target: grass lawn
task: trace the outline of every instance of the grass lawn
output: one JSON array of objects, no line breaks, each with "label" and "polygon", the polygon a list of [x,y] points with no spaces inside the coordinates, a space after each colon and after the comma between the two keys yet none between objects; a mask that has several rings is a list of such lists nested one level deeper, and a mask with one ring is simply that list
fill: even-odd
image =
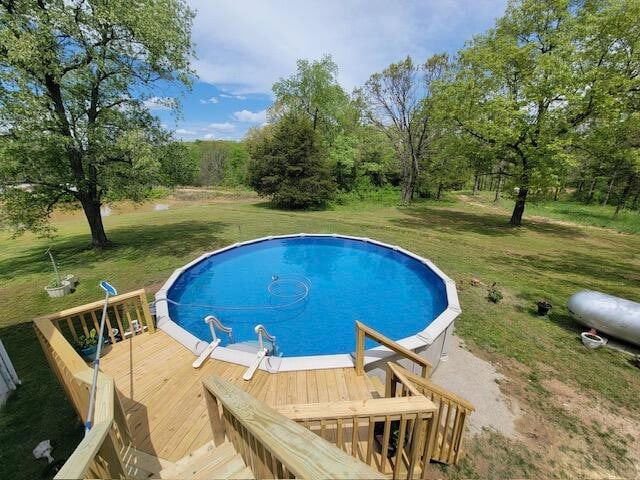
[{"label": "grass lawn", "polygon": [[[538,201],[534,199],[528,201],[525,212],[530,216],[538,216],[559,221],[565,221],[584,225],[607,228],[626,233],[640,233],[640,212],[623,209],[615,216],[615,206],[588,205],[570,200],[567,195],[561,196],[558,201],[548,200]],[[477,201],[511,212],[515,203],[512,199],[501,197],[497,203],[493,203],[495,192],[479,192],[479,196],[473,197]]]},{"label": "grass lawn", "polygon": [[[102,298],[96,283],[107,277],[123,292],[141,287],[156,288],[179,266],[206,252],[234,242],[271,234],[332,232],[370,237],[406,248],[431,259],[459,283],[463,314],[456,323],[458,332],[473,353],[492,362],[505,376],[500,389],[519,405],[523,419],[518,440],[487,431],[468,441],[466,458],[458,467],[441,470],[446,477],[562,477],[616,475],[629,477],[637,475],[633,463],[639,463],[637,440],[620,421],[627,419],[640,426],[640,370],[632,366],[629,356],[607,349],[587,351],[578,340],[579,327],[571,321],[565,306],[568,296],[579,289],[590,288],[640,301],[640,236],[564,222],[529,221],[521,228],[509,228],[506,207],[452,195],[443,202],[421,202],[411,207],[398,207],[389,202],[350,201],[327,210],[314,212],[282,212],[243,198],[172,200],[170,210],[154,211],[152,204],[118,210],[104,221],[114,247],[101,253],[85,249],[89,240],[84,219],[78,214],[61,214],[55,219],[60,235],[53,241],[26,236],[18,239],[0,237],[0,335],[24,383],[0,412],[0,478],[38,478],[45,463],[34,461],[30,452],[40,440],[51,439],[55,446],[54,457],[66,457],[81,438],[81,429],[47,365],[29,323],[32,317]],[[51,277],[50,266],[43,253],[52,244],[62,271],[80,276],[77,292],[62,299],[48,299],[43,289]],[[506,298],[497,306],[486,301],[486,288],[470,286],[472,276],[487,284],[497,282]],[[535,302],[544,297],[555,305],[548,320],[534,316]],[[620,217],[634,231],[637,218]],[[550,217],[576,221],[577,214],[562,218]]]}]

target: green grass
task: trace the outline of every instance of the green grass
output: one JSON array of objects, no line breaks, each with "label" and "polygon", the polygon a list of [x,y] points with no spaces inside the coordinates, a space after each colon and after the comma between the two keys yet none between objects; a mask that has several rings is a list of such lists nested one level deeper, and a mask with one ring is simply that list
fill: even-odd
[{"label": "green grass", "polygon": [[[53,456],[66,457],[80,437],[80,428],[44,360],[28,321],[38,315],[99,299],[98,280],[108,278],[122,291],[163,283],[173,270],[205,252],[234,242],[271,234],[332,232],[369,237],[404,247],[431,259],[462,286],[460,292],[463,314],[456,323],[458,332],[476,352],[492,359],[507,359],[529,373],[527,395],[546,421],[552,421],[555,410],[544,405],[547,392],[536,378],[554,378],[603,401],[620,412],[640,411],[640,374],[625,355],[606,349],[592,351],[582,348],[578,335],[580,328],[571,321],[565,306],[569,294],[586,287],[639,301],[640,237],[574,225],[527,221],[523,228],[509,228],[507,210],[458,201],[453,195],[445,201],[419,203],[411,207],[398,207],[395,202],[354,198],[320,212],[285,212],[270,208],[265,204],[227,201],[216,204],[177,204],[167,211],[156,212],[148,205],[134,212],[106,217],[105,224],[114,247],[101,253],[85,249],[89,241],[83,217],[74,215],[58,222],[59,235],[53,242],[28,236],[17,239],[0,237],[0,334],[24,383],[0,413],[0,478],[36,478],[44,466],[31,458],[31,450],[39,441],[49,438],[57,445]],[[63,271],[78,274],[81,283],[75,293],[62,299],[48,299],[43,289],[51,277],[50,266],[43,253],[51,244]],[[487,284],[497,282],[506,298],[497,305],[486,302],[486,289],[469,286],[470,278],[477,277]],[[613,439],[575,425],[573,417],[559,419],[558,428],[612,443]],[[482,448],[474,447],[479,456],[492,447],[496,458],[509,456],[509,446],[491,436]],[[518,448],[512,460],[522,467],[504,470],[525,475],[534,471],[533,460]],[[550,300],[554,307],[548,319],[535,316],[535,302],[542,297]],[[462,469],[450,471],[465,476],[474,465],[473,451]],[[623,475],[626,463],[616,460],[612,467]]]},{"label": "green grass", "polygon": [[[607,228],[626,233],[640,233],[640,211],[632,211],[627,209],[621,210],[617,216],[614,215],[615,207],[610,205],[604,206],[593,204],[589,205],[573,201],[565,195],[557,201],[549,200],[539,200],[533,199],[528,201],[525,211],[525,215],[533,215],[566,222],[571,222],[591,226]],[[505,211],[512,212],[514,201],[508,198],[501,198],[497,205]],[[479,199],[488,205],[493,204],[494,192],[480,192]]]}]

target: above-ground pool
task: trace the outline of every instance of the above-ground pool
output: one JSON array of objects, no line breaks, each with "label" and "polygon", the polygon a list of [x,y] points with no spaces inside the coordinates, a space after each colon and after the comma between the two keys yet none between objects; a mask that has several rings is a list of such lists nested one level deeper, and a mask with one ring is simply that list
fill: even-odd
[{"label": "above-ground pool", "polygon": [[[459,307],[452,282],[430,262],[399,248],[364,239],[331,235],[298,235],[263,239],[243,243],[203,256],[182,269],[177,270],[157,296],[159,327],[168,321],[173,324],[167,333],[188,331],[186,338],[202,341],[191,350],[199,350],[212,339],[209,327],[203,320],[208,315],[214,315],[225,325],[233,328],[233,340],[237,344],[256,340],[255,325],[262,324],[277,340],[278,350],[284,358],[307,356],[347,354],[355,350],[355,320],[360,321],[392,339],[401,341],[429,331],[429,327],[451,307],[458,313]],[[439,332],[423,335],[424,344],[432,341]],[[227,336],[219,331],[223,346],[228,344]],[[376,346],[367,342],[367,349]]]}]

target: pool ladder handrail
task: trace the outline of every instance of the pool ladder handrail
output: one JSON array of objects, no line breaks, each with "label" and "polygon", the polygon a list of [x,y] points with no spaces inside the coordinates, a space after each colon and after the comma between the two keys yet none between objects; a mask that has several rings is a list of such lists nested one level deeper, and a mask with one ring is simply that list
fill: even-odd
[{"label": "pool ladder handrail", "polygon": [[232,328],[224,325],[218,318],[213,315],[208,315],[210,316],[205,317],[204,321],[208,324],[210,329],[213,341],[217,340],[218,338],[216,334],[216,328],[223,332],[226,333],[230,343],[234,343]]},{"label": "pool ladder handrail", "polygon": [[274,353],[277,351],[276,336],[269,334],[265,327],[261,324],[259,324],[254,327],[254,331],[258,336],[259,349],[261,350],[265,349],[264,344],[264,338],[271,343],[272,347],[271,351]]}]

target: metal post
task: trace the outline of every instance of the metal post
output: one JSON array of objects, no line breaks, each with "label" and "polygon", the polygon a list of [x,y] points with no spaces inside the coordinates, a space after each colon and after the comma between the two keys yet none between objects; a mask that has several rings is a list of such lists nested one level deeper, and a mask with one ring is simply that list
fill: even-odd
[{"label": "metal post", "polygon": [[102,347],[104,341],[103,339],[110,294],[117,294],[116,290],[111,285],[105,281],[101,281],[100,285],[106,293],[102,314],[98,338],[98,342],[94,364],[93,377],[90,392],[88,412],[85,424],[85,435],[89,432],[92,426],[92,419],[94,408],[100,358]]}]

